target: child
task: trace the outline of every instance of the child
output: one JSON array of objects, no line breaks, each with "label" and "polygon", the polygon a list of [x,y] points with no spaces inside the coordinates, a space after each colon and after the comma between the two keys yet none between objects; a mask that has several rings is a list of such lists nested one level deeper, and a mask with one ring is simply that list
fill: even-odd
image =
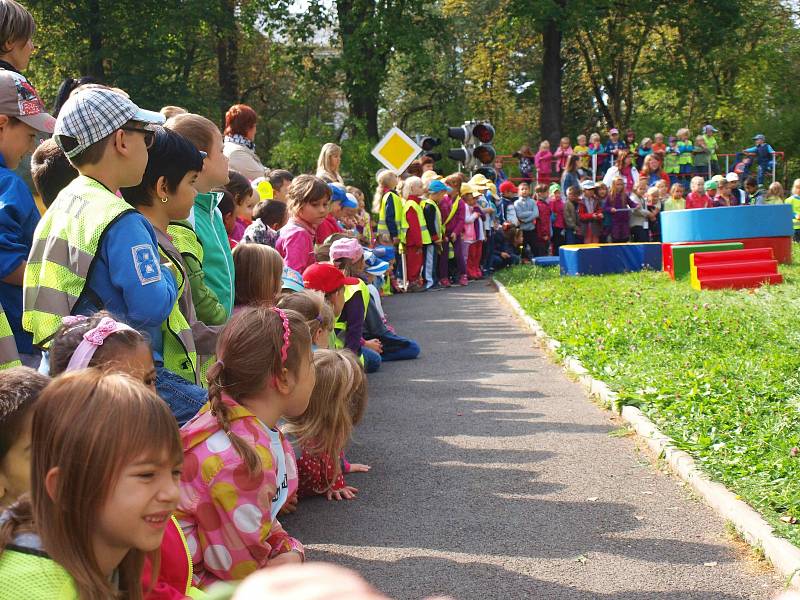
[{"label": "child", "polygon": [[273,200],[284,203],[286,203],[289,186],[291,183],[294,177],[290,171],[282,169],[275,169],[268,172],[268,180],[271,185],[273,192]]},{"label": "child", "polygon": [[376,176],[377,186],[373,203],[373,212],[377,213],[379,218],[377,230],[377,236],[385,235],[389,236],[395,245],[399,242],[402,216],[403,202],[399,195],[395,192],[398,182],[398,177],[390,170],[380,170]]},{"label": "child", "polygon": [[677,184],[681,171],[681,167],[680,163],[681,155],[678,145],[678,140],[674,137],[670,137],[668,141],[669,145],[665,152],[663,162],[664,171],[669,177],[671,185]]},{"label": "child", "polygon": [[229,180],[225,186],[225,190],[232,194],[234,206],[234,219],[235,219],[233,231],[228,237],[235,242],[233,247],[241,241],[245,230],[253,221],[253,210],[258,198],[251,185],[250,181],[244,176],[237,171],[229,170],[228,176]]},{"label": "child", "polygon": [[641,171],[645,163],[645,159],[649,156],[653,154],[653,148],[652,141],[648,136],[642,139],[640,144],[636,150],[637,155],[636,162],[637,168]]},{"label": "child", "polygon": [[602,168],[602,165],[606,157],[603,156],[603,147],[600,134],[595,132],[590,135],[589,140],[589,155],[591,158],[591,167],[592,172],[600,172]]},{"label": "child", "polygon": [[0,507],[9,507],[24,493],[30,491],[30,455],[32,410],[40,394],[49,383],[49,378],[28,367],[18,366],[0,372]]},{"label": "child", "polygon": [[233,238],[236,228],[236,206],[232,194],[224,188],[211,192],[222,194],[217,204],[217,209],[221,215],[223,226],[225,230],[229,247],[231,251],[239,244]]},{"label": "child", "polygon": [[[37,227],[25,278],[26,296],[22,326],[32,333],[34,344],[46,346],[60,326],[62,317],[73,314],[92,314],[103,307],[135,327],[145,330],[152,339],[159,335],[161,325],[169,316],[176,302],[178,291],[174,274],[160,265],[156,234],[147,219],[114,193],[121,187],[137,186],[141,181],[148,161],[147,149],[154,141],[156,134],[145,125],[162,122],[161,115],[140,109],[128,99],[108,89],[97,88],[84,90],[71,97],[62,108],[55,126],[55,140],[81,175],[62,190]],[[64,241],[74,252],[62,252]]]},{"label": "child", "polygon": [[617,162],[619,152],[628,148],[627,147],[626,142],[619,139],[619,130],[615,128],[609,129],[609,140],[605,145],[604,149],[605,157],[602,170],[604,174],[611,166]]},{"label": "child", "polygon": [[440,180],[434,179],[428,185],[427,198],[423,198],[421,203],[427,229],[431,237],[432,243],[425,247],[425,258],[423,270],[426,289],[431,289],[440,281],[447,277],[447,272],[440,273],[437,253],[441,252],[443,232],[442,225],[442,217],[439,204],[447,193],[453,190]]},{"label": "child", "polygon": [[647,205],[647,209],[651,216],[649,217],[650,241],[657,242],[661,242],[661,225],[660,214],[664,209],[664,202],[662,201],[660,192],[657,187],[651,186],[647,191],[646,197]]},{"label": "child", "polygon": [[785,193],[782,185],[777,180],[769,186],[766,199],[764,203],[767,204],[784,204]]},{"label": "child", "polygon": [[138,380],[155,391],[156,372],[149,343],[143,335],[125,324],[114,320],[108,311],[101,311],[89,317],[81,316],[65,317],[63,325],[54,336],[50,352],[50,376],[55,377],[65,372],[95,367],[105,370],[125,373],[131,377]]},{"label": "child", "polygon": [[667,151],[667,146],[664,142],[664,133],[656,133],[653,140],[652,149],[654,155],[662,161]]},{"label": "child", "polygon": [[718,189],[718,183],[714,179],[704,182],[704,189],[705,193],[703,197],[703,201],[705,204],[704,208],[711,208],[716,206],[716,197]]},{"label": "child", "polygon": [[562,199],[560,187],[556,184],[550,185],[550,196],[549,205],[550,211],[553,216],[552,225],[552,252],[553,256],[558,256],[560,246],[564,244],[564,230],[565,226],[564,219],[564,203]]},{"label": "child", "polygon": [[[358,286],[360,280],[355,277],[346,276],[342,271],[332,264],[328,263],[316,263],[307,268],[302,276],[305,289],[316,290],[325,294],[325,300],[331,308],[336,319],[340,317],[343,311],[345,303],[345,286]],[[337,337],[333,334],[330,338],[329,347],[342,346]],[[354,320],[354,324],[358,321]]]},{"label": "child", "polygon": [[355,218],[357,234],[360,242],[367,246],[371,246],[373,242],[373,237],[371,221],[371,217],[365,208],[365,197],[363,191],[356,187],[352,186],[346,186],[347,193],[355,197],[358,206],[355,210]]},{"label": "child", "polygon": [[562,137],[558,147],[553,155],[555,161],[556,171],[559,177],[566,167],[568,158],[573,154],[574,150],[570,145],[570,141],[569,137]]},{"label": "child", "polygon": [[268,246],[260,244],[241,244],[233,250],[234,265],[237,273],[247,275],[237,278],[235,292],[235,312],[247,306],[274,306],[281,291],[283,271],[283,260],[276,250]]},{"label": "child", "polygon": [[[564,240],[566,244],[571,244],[582,243],[583,239],[580,222],[578,216],[581,189],[575,186],[573,186],[567,189],[567,201],[564,205],[563,211],[564,227]],[[588,186],[594,187],[594,183],[587,179],[584,183]]]},{"label": "child", "polygon": [[[542,184],[536,185],[536,200],[538,215],[536,222],[536,231],[535,256],[546,256],[549,252],[550,241],[552,236],[551,225],[551,212],[548,200],[548,188]],[[557,189],[559,184],[553,184]]]},{"label": "child", "polygon": [[693,172],[699,175],[707,176],[711,176],[710,157],[710,151],[706,145],[705,138],[703,135],[696,136],[694,145],[692,150]]},{"label": "child", "polygon": [[[0,107],[0,209],[0,300],[13,333],[19,357],[23,364],[37,368],[42,356],[34,347],[32,337],[22,324],[23,302],[23,277],[40,215],[30,191],[24,181],[15,171],[23,157],[31,151],[38,132],[53,133],[54,120],[45,110],[42,102],[33,88],[23,76],[13,70],[0,70],[0,94],[6,100]],[[2,33],[10,33],[10,39],[1,40],[6,58],[27,67],[27,58],[19,53],[30,55],[33,20],[26,10],[15,2],[5,7],[7,21],[3,23]],[[17,32],[13,26],[21,27]],[[16,50],[8,51],[9,46]]]},{"label": "child", "polygon": [[744,182],[744,186],[745,192],[749,195],[752,204],[757,205],[765,204],[766,195],[766,191],[758,185],[756,177],[748,176]]},{"label": "child", "polygon": [[502,157],[496,157],[493,164],[496,176],[495,178],[495,182],[498,187],[502,185],[502,183],[508,180],[508,177],[503,168],[504,162]]},{"label": "child", "polygon": [[587,146],[587,137],[583,134],[577,135],[577,142],[573,149],[573,154],[579,157],[578,168],[579,175],[589,175],[591,172],[589,162],[589,146]]},{"label": "child", "polygon": [[693,147],[692,143],[689,139],[690,132],[688,128],[681,128],[676,133],[677,138],[676,147],[679,153],[678,162],[680,176],[685,179],[691,175],[693,162],[692,155]]},{"label": "child", "polygon": [[[205,157],[190,141],[171,130],[160,128],[155,132],[153,144],[149,149],[147,166],[140,185],[120,190],[126,201],[146,217],[156,232],[160,262],[175,275],[178,288],[178,300],[161,326],[157,336],[152,337],[154,359],[159,366],[159,377],[165,385],[180,385],[170,374],[177,375],[193,386],[201,386],[201,381],[197,353],[212,355],[216,344],[217,330],[212,330],[197,319],[190,287],[186,285],[187,269],[183,257],[167,233],[170,222],[186,219],[192,209],[197,192],[194,187]],[[184,414],[181,406],[175,406],[179,419],[185,422],[205,403],[205,394],[201,389],[187,388],[184,393],[197,401],[186,408],[189,412]],[[198,344],[195,340],[194,331],[198,332]]]},{"label": "child", "polygon": [[343,206],[348,201],[346,192],[344,186],[340,184],[328,183],[331,192],[328,215],[318,224],[315,230],[315,240],[316,244],[323,244],[331,235],[343,232],[343,228],[338,221],[344,216]]},{"label": "child", "polygon": [[282,295],[278,301],[277,306],[284,310],[292,310],[303,316],[309,328],[313,352],[320,348],[324,349],[329,348],[330,334],[334,332],[335,317],[332,308],[325,300],[324,293],[309,289],[295,293]]},{"label": "child", "polygon": [[707,148],[709,155],[709,161],[711,173],[715,174],[719,174],[719,166],[717,152],[719,143],[714,134],[719,131],[711,125],[708,124],[703,127],[703,138],[706,149]]},{"label": "child", "polygon": [[43,141],[36,149],[31,158],[31,178],[45,208],[49,208],[55,200],[59,192],[72,182],[80,173],[72,166],[63,151],[58,146],[52,137]]},{"label": "child", "polygon": [[708,208],[704,191],[704,182],[703,178],[699,176],[694,176],[690,182],[690,192],[687,196],[685,209]]},{"label": "child", "polygon": [[353,427],[359,423],[366,409],[367,397],[366,377],[350,351],[319,350],[313,354],[316,380],[307,409],[302,415],[286,419],[286,424],[282,429],[285,434],[293,436],[302,453],[297,461],[298,475],[298,496],[303,497],[324,494],[329,500],[354,499],[358,490],[345,482],[344,473],[369,472],[370,466],[362,464],[351,464],[344,458],[344,450],[350,438]]},{"label": "child", "polygon": [[449,266],[451,252],[455,260],[455,264],[459,285],[466,286],[468,282],[465,248],[462,239],[467,206],[460,196],[460,188],[466,181],[466,176],[461,173],[454,173],[444,179],[445,184],[454,191],[445,195],[440,204],[440,210],[444,219],[443,223],[445,239],[440,257],[439,273],[447,273],[447,278],[440,282],[446,287],[450,287]]},{"label": "child", "polygon": [[33,417],[31,440],[31,492],[8,510],[0,536],[0,589],[14,597],[37,598],[142,598],[142,568],[146,558],[156,561],[172,511],[176,508],[183,457],[176,423],[165,404],[151,390],[125,375],[104,373],[94,368],[64,375],[53,382],[40,394]]},{"label": "child", "polygon": [[291,268],[302,273],[310,265],[314,263],[314,235],[316,228],[325,218],[328,212],[328,206],[331,196],[331,190],[325,182],[315,176],[307,175],[300,175],[290,184],[287,196],[287,210],[290,216],[288,222],[280,231],[275,247],[284,259],[285,264]]},{"label": "child", "polygon": [[[199,319],[208,325],[217,325],[225,323],[233,308],[233,294],[235,286],[232,254],[227,232],[218,206],[224,194],[210,191],[228,183],[228,159],[223,152],[223,136],[215,124],[200,115],[188,113],[174,116],[167,122],[166,127],[189,139],[198,150],[206,153],[202,170],[194,184],[197,192],[192,213],[186,221],[173,223],[168,230],[186,263],[196,310]],[[225,311],[220,311],[217,304],[221,304]]]},{"label": "child", "polygon": [[534,158],[534,162],[537,173],[537,183],[548,185],[552,179],[553,155],[550,149],[550,145],[549,141],[545,140],[540,143],[539,149]]},{"label": "child", "polygon": [[13,0],[4,0],[0,6],[0,21],[3,25],[2,32],[4,36],[0,38],[0,69],[20,73],[24,72],[28,67],[31,55],[34,49],[32,38],[37,26],[31,14],[21,5]]},{"label": "child", "polygon": [[[603,220],[603,206],[607,189],[604,184],[595,185],[592,181],[585,181],[582,185],[583,195],[578,206],[578,218],[581,225],[581,229],[583,236],[583,243],[589,244],[594,243],[599,243]],[[604,192],[603,198],[597,195],[599,191]]]},{"label": "child", "polygon": [[499,191],[501,195],[501,199],[498,206],[501,222],[505,223],[509,223],[515,226],[519,226],[514,207],[514,204],[518,196],[519,191],[516,185],[509,180],[502,183],[499,187]]},{"label": "child", "polygon": [[404,201],[403,208],[402,225],[400,233],[400,241],[406,255],[407,281],[409,285],[408,292],[421,291],[425,289],[420,279],[424,257],[424,248],[432,243],[431,237],[426,224],[421,202],[422,196],[425,192],[425,186],[419,177],[412,176],[405,180],[403,187],[403,193]]},{"label": "child", "polygon": [[252,223],[246,228],[242,238],[242,243],[254,243],[263,244],[274,248],[279,236],[278,232],[286,223],[288,219],[287,207],[285,202],[274,200],[257,203],[253,213],[254,219]]},{"label": "child", "polygon": [[497,238],[492,259],[492,268],[496,271],[501,269],[519,264],[521,260],[518,249],[522,244],[522,234],[518,227],[506,223]]},{"label": "child", "polygon": [[626,131],[624,140],[626,144],[626,148],[628,149],[630,153],[634,152],[637,146],[635,139],[635,131],[631,129],[627,129]]},{"label": "child", "polygon": [[676,183],[670,187],[670,196],[664,203],[663,211],[679,210],[683,210],[687,208],[686,201],[683,196],[684,190],[683,185]]},{"label": "child", "polygon": [[734,172],[729,172],[725,177],[733,197],[731,204],[734,206],[750,204],[750,198],[748,193],[743,189],[739,187],[739,176]]},{"label": "child", "polygon": [[512,156],[518,159],[519,165],[520,176],[523,182],[531,183],[533,179],[532,175],[535,161],[535,156],[531,149],[530,145],[526,144],[521,147],[519,151],[515,152]]},{"label": "child", "polygon": [[617,176],[613,179],[607,200],[603,208],[603,212],[611,217],[611,221],[610,234],[612,243],[627,243],[630,238],[630,214],[632,209],[638,206],[628,195],[625,189],[625,182],[621,176]]},{"label": "child", "polygon": [[648,184],[646,180],[640,179],[634,187],[630,199],[636,206],[631,209],[629,225],[630,227],[630,234],[633,242],[650,242],[650,223],[652,215],[648,209],[648,203],[647,196]]},{"label": "child", "polygon": [[461,195],[466,207],[466,214],[464,220],[464,226],[462,242],[464,244],[467,257],[467,277],[472,280],[478,280],[483,278],[480,263],[482,252],[482,235],[483,231],[482,220],[483,213],[477,203],[477,197],[481,192],[468,182],[461,186]]},{"label": "child", "polygon": [[793,217],[794,242],[800,242],[800,179],[795,179],[792,186],[792,193],[790,197],[786,198],[785,202],[792,205]]},{"label": "child", "polygon": [[536,235],[536,221],[539,216],[538,206],[536,201],[531,198],[530,189],[530,184],[523,182],[519,186],[519,197],[514,204],[515,212],[523,238],[522,251],[522,255],[523,261],[529,261],[532,256],[535,256],[537,242]]},{"label": "child", "polygon": [[302,317],[295,312],[260,306],[242,310],[234,315],[220,336],[216,354],[218,361],[208,370],[209,402],[181,431],[184,455],[184,470],[181,480],[181,498],[176,515],[192,550],[193,579],[202,588],[218,580],[239,580],[261,567],[303,562],[303,545],[285,532],[276,517],[285,502],[296,491],[295,468],[291,446],[276,428],[279,419],[297,417],[306,410],[315,382],[309,331]]},{"label": "child", "polygon": [[773,172],[775,164],[775,151],[766,141],[764,134],[757,134],[753,139],[755,142],[755,146],[743,150],[744,154],[754,159],[758,166],[757,173],[757,182],[758,186],[763,185],[765,176]]}]

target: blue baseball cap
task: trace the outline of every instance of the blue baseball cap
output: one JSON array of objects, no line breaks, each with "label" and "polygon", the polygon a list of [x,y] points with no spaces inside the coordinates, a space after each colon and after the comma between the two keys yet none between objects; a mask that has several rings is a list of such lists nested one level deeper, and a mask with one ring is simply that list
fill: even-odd
[{"label": "blue baseball cap", "polygon": [[447,186],[443,181],[439,180],[432,180],[428,186],[428,191],[431,193],[435,193],[445,191],[449,192],[453,191],[452,188]]},{"label": "blue baseball cap", "polygon": [[303,282],[303,278],[301,273],[287,266],[283,266],[282,283],[282,288],[291,290],[295,292],[302,292],[305,288]]},{"label": "blue baseball cap", "polygon": [[378,276],[382,275],[389,269],[389,263],[380,259],[370,250],[364,250],[364,255],[366,267],[365,271],[370,274]]},{"label": "blue baseball cap", "polygon": [[765,140],[766,138],[764,134],[757,134],[751,139],[756,140]]},{"label": "blue baseball cap", "polygon": [[354,195],[350,193],[346,193],[345,200],[341,201],[342,208],[348,208],[353,209],[358,208],[358,202]]},{"label": "blue baseball cap", "polygon": [[376,246],[372,251],[374,255],[383,260],[388,262],[395,259],[395,248],[390,245],[384,245],[382,246]]},{"label": "blue baseball cap", "polygon": [[327,184],[331,191],[331,200],[335,202],[342,202],[346,201],[346,190],[340,185],[328,183]]}]

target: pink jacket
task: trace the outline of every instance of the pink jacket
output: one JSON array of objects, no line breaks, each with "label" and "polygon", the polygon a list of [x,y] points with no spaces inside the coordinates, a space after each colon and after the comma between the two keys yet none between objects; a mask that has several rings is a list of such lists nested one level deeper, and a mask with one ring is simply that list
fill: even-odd
[{"label": "pink jacket", "polygon": [[553,159],[557,159],[556,169],[559,173],[563,171],[566,167],[568,159],[573,153],[573,147],[562,148],[559,144],[559,146],[553,155]]},{"label": "pink jacket", "polygon": [[534,162],[536,167],[537,173],[549,175],[553,172],[553,154],[548,150],[543,150],[535,153]]},{"label": "pink jacket", "polygon": [[275,245],[276,249],[284,259],[285,265],[301,273],[310,265],[315,263],[314,250],[314,230],[309,224],[293,217],[288,220],[286,225],[280,229],[278,239]]},{"label": "pink jacket", "polygon": [[[269,560],[283,553],[294,551],[304,555],[303,545],[284,531],[276,516],[286,499],[297,491],[297,468],[291,444],[276,430],[271,431],[248,409],[223,394],[223,401],[229,407],[231,431],[251,444],[261,458],[263,469],[256,477],[249,477],[244,464],[207,404],[180,430],[184,452],[184,464],[180,487],[180,500],[176,515],[191,550],[195,585],[205,587],[218,580],[239,580],[256,570],[264,567]],[[278,474],[281,464],[285,465],[285,475],[278,482]],[[278,448],[270,436],[278,441]]]}]

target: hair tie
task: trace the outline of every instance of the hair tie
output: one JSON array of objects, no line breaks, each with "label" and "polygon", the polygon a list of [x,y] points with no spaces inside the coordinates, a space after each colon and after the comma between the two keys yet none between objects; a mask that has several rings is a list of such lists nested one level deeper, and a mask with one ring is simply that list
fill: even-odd
[{"label": "hair tie", "polygon": [[78,324],[88,320],[88,317],[84,315],[69,315],[62,318],[62,323],[64,326],[71,327]]},{"label": "hair tie", "polygon": [[322,325],[324,320],[322,315],[320,314],[316,316],[315,319],[316,320]]},{"label": "hair tie", "polygon": [[66,371],[68,372],[87,368],[93,356],[99,347],[103,345],[105,340],[110,336],[121,331],[137,331],[124,323],[118,322],[109,317],[103,317],[97,326],[84,334],[82,340],[74,352],[67,366]]},{"label": "hair tie", "polygon": [[216,362],[220,367],[220,368],[224,369],[225,368],[225,364],[224,363],[221,359],[217,359]]},{"label": "hair tie", "polygon": [[290,338],[291,332],[288,318],[283,310],[277,307],[272,307],[272,310],[281,317],[283,328],[283,343],[281,349],[281,367],[284,368],[288,357],[288,352],[290,345]]}]

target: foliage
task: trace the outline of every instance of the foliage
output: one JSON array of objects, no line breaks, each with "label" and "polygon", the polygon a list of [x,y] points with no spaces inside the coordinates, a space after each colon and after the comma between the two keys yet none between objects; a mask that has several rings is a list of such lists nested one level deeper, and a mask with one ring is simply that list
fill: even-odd
[{"label": "foliage", "polygon": [[607,382],[626,404],[639,406],[677,445],[692,454],[704,470],[743,497],[789,539],[800,544],[800,530],[781,521],[779,517],[800,517],[800,457],[793,448],[800,446],[800,355],[793,350],[800,344],[800,329],[796,326],[800,291],[800,265],[780,267],[786,283],[751,291],[693,291],[687,282],[673,282],[665,272],[647,272],[599,277],[560,277],[556,270],[522,266],[497,275],[524,307],[561,344],[560,353],[577,357],[593,375]]}]

